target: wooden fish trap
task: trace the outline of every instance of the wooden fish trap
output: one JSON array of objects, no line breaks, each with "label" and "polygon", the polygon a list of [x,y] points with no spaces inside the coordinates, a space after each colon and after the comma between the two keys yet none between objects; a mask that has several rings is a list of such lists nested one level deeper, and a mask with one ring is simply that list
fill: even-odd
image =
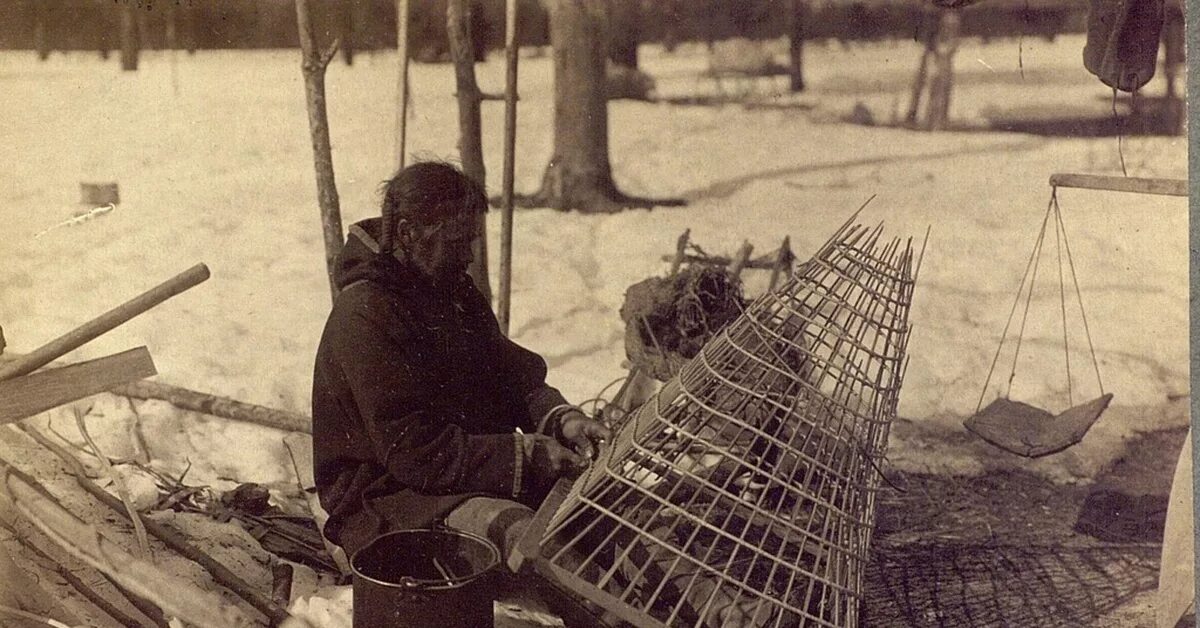
[{"label": "wooden fish trap", "polygon": [[882,241],[882,225],[872,229],[847,223],[779,288],[758,298],[641,408],[627,415],[588,472],[571,483],[563,481],[539,511],[520,551],[550,580],[635,626],[856,626],[883,459],[905,369],[909,311],[916,275],[911,239]]}]

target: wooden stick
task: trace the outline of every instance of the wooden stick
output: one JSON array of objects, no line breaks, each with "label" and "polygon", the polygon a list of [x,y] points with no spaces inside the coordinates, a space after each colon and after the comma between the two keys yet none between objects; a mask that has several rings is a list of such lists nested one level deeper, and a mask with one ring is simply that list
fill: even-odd
[{"label": "wooden stick", "polygon": [[117,354],[60,368],[43,371],[5,381],[0,381],[0,424],[16,421],[91,395],[106,391],[116,386],[157,374],[150,354],[144,346]]},{"label": "wooden stick", "polygon": [[154,560],[142,518],[136,509],[124,478],[117,473],[108,456],[104,454],[90,434],[82,411],[77,406],[73,411],[77,427],[86,442],[91,448],[92,452],[98,460],[116,491],[125,509],[125,516],[131,521],[140,551],[139,558],[153,564]]},{"label": "wooden stick", "polygon": [[408,94],[408,78],[409,56],[408,50],[409,0],[396,0],[397,10],[397,47],[399,59],[398,93],[397,145],[397,171],[403,169],[405,165],[406,133]]},{"label": "wooden stick", "polygon": [[[215,559],[202,551],[173,529],[153,520],[145,520],[144,525],[149,533],[174,551],[199,564],[209,572],[214,580],[232,591],[271,620],[275,624],[282,623],[288,616],[286,610],[275,604],[268,596],[257,590]],[[81,462],[60,446],[35,429],[22,425],[22,430],[40,444],[48,449],[67,464],[79,485],[99,501],[122,516],[128,516],[120,500],[113,496],[89,479]],[[141,595],[141,591],[130,587],[134,593]]]},{"label": "wooden stick", "polygon": [[744,241],[736,256],[730,265],[728,271],[734,279],[739,278],[742,271],[747,265],[751,254],[753,250],[753,245],[748,241]]},{"label": "wooden stick", "polygon": [[[130,398],[146,400],[162,400],[182,409],[210,415],[215,417],[255,424],[286,431],[311,433],[311,418],[301,414],[243,402],[161,382],[151,381],[134,381],[104,388],[109,393]],[[0,408],[3,408],[6,386],[25,379],[0,384]],[[0,354],[0,363],[21,358],[20,354]],[[89,363],[79,363],[75,365],[62,365],[60,370]],[[29,376],[34,378],[42,373]],[[52,365],[61,365],[55,361]]]},{"label": "wooden stick", "polygon": [[684,231],[679,237],[676,244],[676,253],[672,256],[664,256],[664,261],[671,261],[671,267],[669,272],[669,276],[673,276],[678,273],[684,260],[688,257],[686,251],[690,236],[690,228]]},{"label": "wooden stick", "polygon": [[0,367],[0,381],[27,374],[43,366],[150,309],[168,299],[208,279],[210,275],[209,269],[203,264],[198,264],[132,299],[72,330],[17,360]]},{"label": "wooden stick", "polygon": [[[688,254],[682,257],[683,260],[691,264],[705,264],[715,266],[728,266],[735,261],[729,257],[716,255],[712,256],[705,256]],[[746,261],[742,268],[766,270],[774,269],[778,263],[777,256],[770,256]],[[672,255],[662,255],[661,260],[674,263],[676,257]]]},{"label": "wooden stick", "polygon": [[295,0],[299,36],[302,58],[302,72],[305,83],[306,102],[323,233],[327,274],[330,284],[331,298],[336,298],[338,290],[334,278],[337,256],[344,244],[339,199],[334,172],[326,101],[325,80],[326,69],[336,50],[337,42],[323,53],[316,49],[314,30],[311,20],[310,0]]},{"label": "wooden stick", "polygon": [[248,403],[159,382],[147,381],[140,381],[112,388],[110,392],[123,396],[140,399],[154,399],[166,401],[179,408],[227,419],[250,423],[287,431],[312,433],[311,418],[300,414]]},{"label": "wooden stick", "polygon": [[98,529],[80,520],[51,498],[49,492],[41,484],[0,459],[0,507],[16,510],[65,550],[91,566],[110,576],[133,593],[153,601],[169,613],[195,626],[218,628],[253,625],[249,618],[239,609],[223,601],[214,593],[200,589],[194,585],[133,556],[111,540],[100,534]]},{"label": "wooden stick", "polygon": [[1125,192],[1166,196],[1189,196],[1188,181],[1183,179],[1145,178],[1065,173],[1052,174],[1048,182],[1053,187],[1061,187],[1087,189],[1117,192]]},{"label": "wooden stick", "polygon": [[501,229],[499,295],[497,305],[497,317],[502,333],[507,336],[509,331],[511,300],[513,218],[513,209],[515,154],[515,140],[518,64],[517,13],[517,0],[506,0],[506,67],[504,151],[502,190],[502,222]]},{"label": "wooden stick", "polygon": [[792,262],[792,253],[790,247],[790,236],[785,236],[782,242],[775,262],[771,270],[771,274],[768,286],[768,290],[774,290],[782,273],[788,269]]}]

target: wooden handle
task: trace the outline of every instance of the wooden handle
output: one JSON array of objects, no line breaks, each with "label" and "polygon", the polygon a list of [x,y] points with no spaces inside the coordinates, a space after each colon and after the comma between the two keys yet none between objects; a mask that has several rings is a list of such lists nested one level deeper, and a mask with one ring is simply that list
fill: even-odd
[{"label": "wooden handle", "polygon": [[1155,195],[1188,197],[1188,180],[1175,179],[1123,177],[1085,174],[1058,173],[1051,175],[1049,182],[1051,186],[1099,190],[1106,191],[1137,193]]},{"label": "wooden handle", "polygon": [[134,298],[87,322],[18,359],[0,367],[0,381],[27,374],[43,366],[137,316],[168,299],[208,279],[211,273],[205,264],[200,263]]}]

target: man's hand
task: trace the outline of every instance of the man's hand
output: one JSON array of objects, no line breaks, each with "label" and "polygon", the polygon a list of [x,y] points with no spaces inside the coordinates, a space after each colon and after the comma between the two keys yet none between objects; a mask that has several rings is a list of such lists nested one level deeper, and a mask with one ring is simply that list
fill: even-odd
[{"label": "man's hand", "polygon": [[588,466],[588,460],[573,452],[550,437],[538,434],[524,435],[525,441],[524,445],[525,461],[531,471],[531,476],[542,481],[554,481],[561,477],[569,477],[577,474]]},{"label": "man's hand", "polygon": [[568,410],[559,419],[559,431],[560,441],[588,460],[593,459],[600,444],[612,438],[611,430],[598,421],[594,420],[578,410]]}]

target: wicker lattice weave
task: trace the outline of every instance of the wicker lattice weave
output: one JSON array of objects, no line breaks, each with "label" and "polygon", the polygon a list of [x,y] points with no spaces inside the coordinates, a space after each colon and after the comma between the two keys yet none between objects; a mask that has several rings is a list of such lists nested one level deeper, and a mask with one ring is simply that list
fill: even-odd
[{"label": "wicker lattice weave", "polygon": [[577,480],[549,520],[540,544],[540,567],[567,587],[627,620],[642,626],[853,626],[857,623],[881,463],[903,376],[914,270],[911,241],[881,241],[882,227],[846,226],[779,289],[757,299],[622,426],[588,473]]}]

